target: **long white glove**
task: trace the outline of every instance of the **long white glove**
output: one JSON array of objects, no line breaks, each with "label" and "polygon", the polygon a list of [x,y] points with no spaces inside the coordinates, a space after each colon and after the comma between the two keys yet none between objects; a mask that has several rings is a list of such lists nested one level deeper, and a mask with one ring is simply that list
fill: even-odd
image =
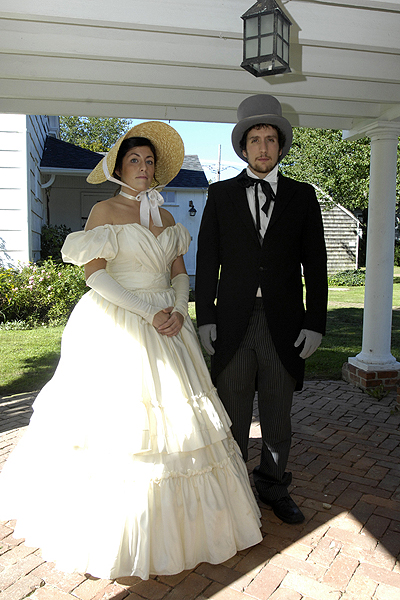
[{"label": "long white glove", "polygon": [[322,340],[322,334],[311,330],[306,329],[302,329],[294,345],[297,348],[304,340],[304,346],[299,356],[304,359],[310,357],[317,349],[320,345]]},{"label": "long white glove", "polygon": [[189,287],[189,276],[185,273],[178,273],[171,281],[171,285],[175,292],[175,303],[172,312],[179,312],[185,318],[188,314]]},{"label": "long white glove", "polygon": [[214,355],[215,351],[214,346],[213,348],[212,342],[215,342],[217,338],[217,328],[216,324],[207,324],[205,325],[199,326],[198,331],[199,329],[199,334],[201,343],[206,351],[209,355]]},{"label": "long white glove", "polygon": [[110,276],[105,269],[100,269],[91,274],[86,281],[87,285],[100,294],[105,299],[120,307],[137,314],[144,318],[148,323],[152,324],[155,315],[164,309],[161,307],[155,307],[140,299],[133,293],[123,287]]}]

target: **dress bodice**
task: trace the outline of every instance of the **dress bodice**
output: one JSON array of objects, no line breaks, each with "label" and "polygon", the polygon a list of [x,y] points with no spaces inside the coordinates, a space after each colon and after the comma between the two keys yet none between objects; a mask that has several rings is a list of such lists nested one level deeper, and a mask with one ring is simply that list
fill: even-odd
[{"label": "dress bodice", "polygon": [[190,243],[190,235],[187,229],[179,223],[164,230],[157,237],[148,229],[137,223],[132,224],[100,226],[88,231],[75,232],[68,235],[62,249],[63,262],[71,262],[75,264],[82,265],[96,258],[104,258],[107,262],[106,268],[110,275],[127,289],[164,289],[170,285],[169,281],[171,264],[178,256],[186,253]]}]

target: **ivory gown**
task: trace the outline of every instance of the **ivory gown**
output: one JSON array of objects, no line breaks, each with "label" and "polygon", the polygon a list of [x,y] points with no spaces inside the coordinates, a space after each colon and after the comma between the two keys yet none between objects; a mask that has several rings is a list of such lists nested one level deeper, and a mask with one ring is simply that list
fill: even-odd
[{"label": "ivory gown", "polygon": [[[170,575],[195,567],[199,562],[221,563],[236,553],[261,541],[259,513],[249,482],[246,467],[230,431],[230,422],[213,386],[190,318],[186,316],[181,333],[174,337],[162,336],[142,318],[107,301],[91,289],[76,305],[64,330],[60,362],[54,376],[37,397],[31,422],[24,436],[8,460],[0,477],[0,518],[17,518],[16,537],[24,537],[29,546],[41,547],[44,559],[55,561],[62,571],[76,571],[110,579],[133,575],[146,579],[152,574]],[[99,256],[107,260],[107,272],[123,286],[153,305],[165,307],[174,305],[174,291],[170,285],[170,267],[175,258],[187,251],[190,241],[189,232],[180,224],[165,229],[157,238],[146,228],[138,224],[100,226],[86,232],[75,232],[68,236],[62,249],[64,261],[81,265]]]}]

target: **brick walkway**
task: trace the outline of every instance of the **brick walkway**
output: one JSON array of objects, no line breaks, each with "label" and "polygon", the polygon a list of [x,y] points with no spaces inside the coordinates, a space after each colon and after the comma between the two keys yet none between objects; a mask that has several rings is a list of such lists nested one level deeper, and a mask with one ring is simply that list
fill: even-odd
[{"label": "brick walkway", "polygon": [[[302,392],[296,394],[293,410],[293,443],[289,467],[293,473],[293,494],[306,516],[305,523],[293,527],[279,521],[268,507],[261,505],[264,539],[259,545],[240,553],[222,565],[200,564],[195,570],[168,577],[155,577],[145,582],[137,578],[126,578],[111,582],[77,574],[67,574],[57,571],[52,563],[43,562],[39,549],[25,547],[23,541],[12,538],[13,522],[0,522],[0,600],[21,600],[29,596],[30,600],[195,600],[253,600],[400,600],[400,564],[398,560],[400,548],[400,413],[395,410],[396,400],[394,393],[379,401],[342,381],[308,382]],[[30,418],[33,395],[20,395],[0,400],[0,467],[21,435]],[[260,452],[260,430],[255,410],[252,435],[249,469],[254,468]]]}]

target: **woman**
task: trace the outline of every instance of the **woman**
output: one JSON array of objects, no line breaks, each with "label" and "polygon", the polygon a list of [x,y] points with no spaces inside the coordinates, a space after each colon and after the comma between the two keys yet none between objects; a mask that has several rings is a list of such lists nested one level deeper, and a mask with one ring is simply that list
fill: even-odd
[{"label": "woman", "polygon": [[173,128],[159,121],[139,124],[121,137],[87,178],[93,184],[109,179],[122,185],[119,194],[93,206],[85,231],[69,234],[62,249],[64,261],[84,266],[89,290],[76,306],[63,333],[61,359],[54,376],[37,397],[29,429],[5,465],[0,483],[7,492],[7,506],[3,506],[0,517],[17,518],[16,535],[25,537],[27,545],[40,546],[45,559],[56,561],[59,570],[84,572],[107,579],[135,575],[147,580],[149,574],[170,575],[194,567],[201,562],[219,563],[261,540],[259,514],[248,480],[246,468],[230,432],[230,422],[213,387],[187,309],[189,285],[183,259],[190,242],[189,232],[161,207],[162,197],[154,187],[167,185],[181,169],[184,153],[182,140]]}]

